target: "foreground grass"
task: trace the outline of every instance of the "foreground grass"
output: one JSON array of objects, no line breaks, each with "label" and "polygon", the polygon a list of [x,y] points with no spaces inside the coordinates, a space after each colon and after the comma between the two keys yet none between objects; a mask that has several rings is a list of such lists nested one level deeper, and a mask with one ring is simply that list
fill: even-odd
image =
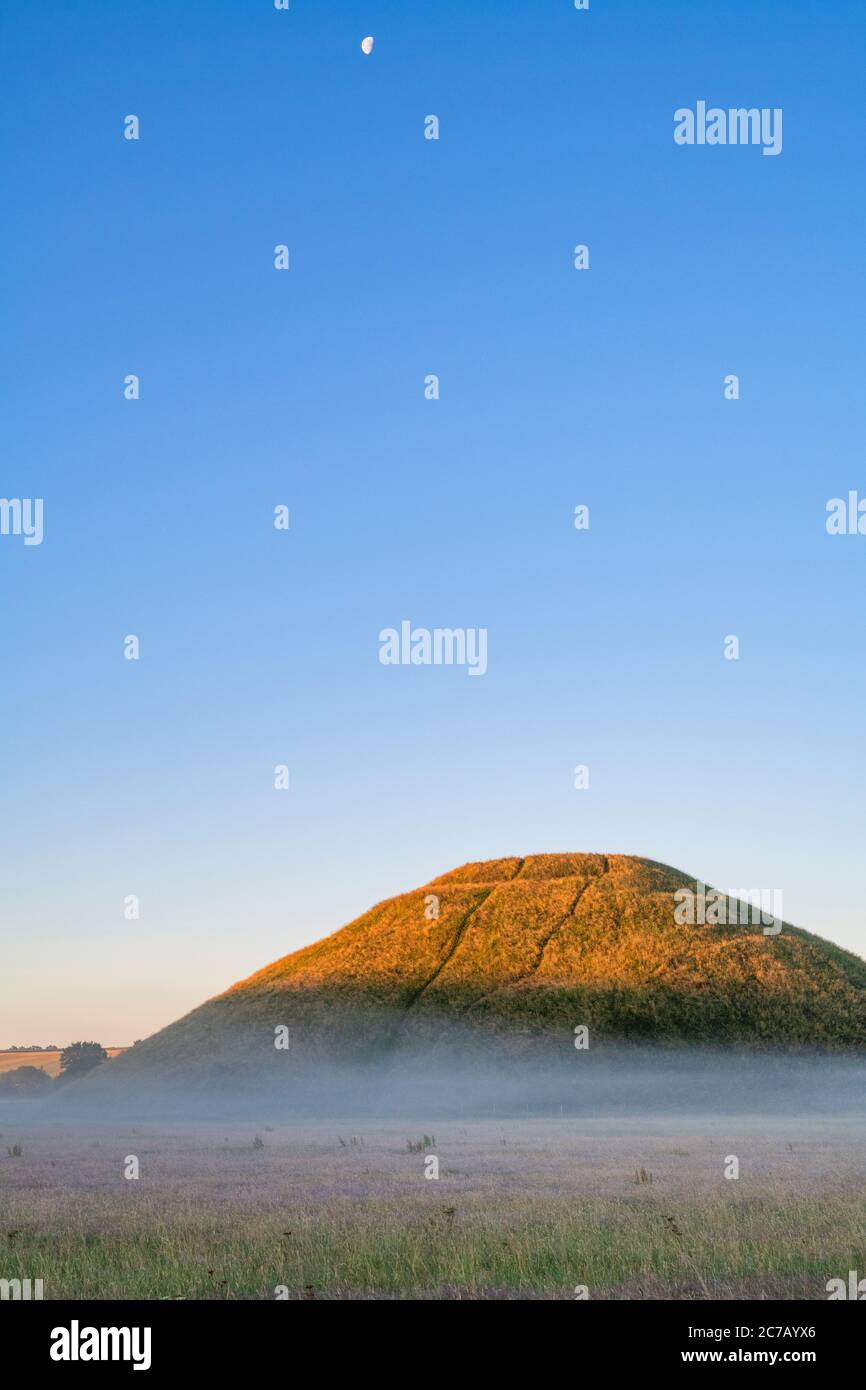
[{"label": "foreground grass", "polygon": [[[826,1280],[866,1269],[866,1126],[858,1117],[829,1121],[823,1117],[489,1120],[411,1127],[395,1121],[368,1123],[357,1132],[330,1124],[220,1124],[118,1130],[108,1125],[76,1130],[26,1123],[27,1107],[0,1116],[0,1279],[42,1279],[47,1299],[242,1299],[307,1298],[574,1298],[576,1286],[587,1286],[590,1298],[826,1298]],[[724,1179],[726,1155],[739,1155],[741,1178]],[[139,1156],[140,1179],[123,1178],[128,1155]],[[439,1180],[423,1177],[429,1153],[439,1156]]]},{"label": "foreground grass", "polygon": [[4,1205],[3,1220],[15,1234],[0,1237],[3,1278],[44,1278],[48,1298],[273,1299],[280,1285],[293,1297],[522,1297],[573,1298],[576,1284],[587,1285],[591,1297],[826,1297],[825,1280],[862,1266],[866,1242],[866,1198],[843,1191],[815,1199],[770,1195],[673,1204],[642,1193],[622,1201],[510,1199],[493,1207],[474,1198],[457,1207],[420,1201],[414,1209],[392,1201],[330,1201],[312,1209],[287,1202],[278,1214],[175,1203],[167,1213],[163,1203],[148,1199],[123,1212],[115,1201],[95,1196],[46,1231],[37,1208],[25,1201]]}]

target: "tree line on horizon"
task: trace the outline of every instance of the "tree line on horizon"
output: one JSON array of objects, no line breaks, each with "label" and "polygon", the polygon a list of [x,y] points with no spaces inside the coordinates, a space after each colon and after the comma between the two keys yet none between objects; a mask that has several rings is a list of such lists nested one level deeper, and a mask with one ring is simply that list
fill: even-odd
[{"label": "tree line on horizon", "polygon": [[[0,1076],[0,1097],[35,1098],[88,1073],[108,1059],[108,1053],[99,1043],[92,1041],[79,1041],[71,1044],[62,1050],[60,1060],[60,1074],[55,1078],[50,1077],[44,1068],[33,1065],[26,1065],[15,1068]],[[14,1051],[59,1050],[55,1049],[9,1049]]]}]

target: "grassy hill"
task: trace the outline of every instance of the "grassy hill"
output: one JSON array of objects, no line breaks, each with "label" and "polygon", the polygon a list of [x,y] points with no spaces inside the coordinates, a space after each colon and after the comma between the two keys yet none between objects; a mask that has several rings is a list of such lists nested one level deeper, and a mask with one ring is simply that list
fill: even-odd
[{"label": "grassy hill", "polygon": [[[569,1049],[576,1025],[587,1025],[593,1040],[607,1039],[845,1049],[866,1045],[866,963],[804,930],[785,925],[778,935],[764,935],[760,925],[680,926],[674,917],[675,890],[695,885],[686,875],[650,860],[620,855],[558,854],[475,863],[442,875],[420,889],[382,902],[330,937],[276,961],[129,1051],[93,1079],[153,1080],[236,1084],[270,1075],[284,1077],[332,1064],[416,1057],[433,1061],[456,1045],[520,1053],[535,1048]],[[275,1028],[289,1028],[289,1052],[275,1049]]]}]

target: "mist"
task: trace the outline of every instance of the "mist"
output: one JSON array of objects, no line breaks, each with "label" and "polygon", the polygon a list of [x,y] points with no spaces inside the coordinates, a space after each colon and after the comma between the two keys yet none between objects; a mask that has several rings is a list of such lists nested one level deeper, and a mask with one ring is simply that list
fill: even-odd
[{"label": "mist", "polygon": [[394,1118],[428,1116],[476,1118],[511,1115],[641,1116],[679,1114],[836,1114],[862,1111],[866,1105],[866,1065],[860,1057],[814,1051],[791,1054],[768,1051],[607,1043],[557,1056],[500,1055],[468,1033],[459,1044],[452,1041],[445,1055],[413,1054],[279,1068],[273,1065],[258,1073],[206,1074],[187,1081],[176,1075],[123,1075],[119,1060],[105,1063],[87,1077],[58,1089],[41,1100],[2,1101],[0,1115],[12,1108],[46,1119],[104,1121],[107,1115],[127,1121],[166,1120],[182,1118],[233,1120],[269,1114],[278,1119]]}]

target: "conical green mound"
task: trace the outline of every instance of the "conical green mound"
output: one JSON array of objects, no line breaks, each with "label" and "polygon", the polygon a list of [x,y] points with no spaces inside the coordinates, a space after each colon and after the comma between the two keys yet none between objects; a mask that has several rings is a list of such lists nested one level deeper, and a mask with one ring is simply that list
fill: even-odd
[{"label": "conical green mound", "polygon": [[[680,872],[649,860],[621,855],[557,854],[474,863],[442,875],[423,887],[381,903],[333,935],[271,964],[104,1067],[92,1082],[140,1080],[241,1083],[265,1076],[297,1076],[329,1063],[432,1057],[469,1037],[486,1039],[494,1051],[542,1047],[555,1053],[571,1045],[575,1027],[586,1026],[594,1039],[859,1049],[866,1043],[866,963],[814,935],[786,925],[775,935],[756,925],[690,925],[677,922],[675,893],[696,883]],[[739,916],[730,898],[728,920]]]}]

